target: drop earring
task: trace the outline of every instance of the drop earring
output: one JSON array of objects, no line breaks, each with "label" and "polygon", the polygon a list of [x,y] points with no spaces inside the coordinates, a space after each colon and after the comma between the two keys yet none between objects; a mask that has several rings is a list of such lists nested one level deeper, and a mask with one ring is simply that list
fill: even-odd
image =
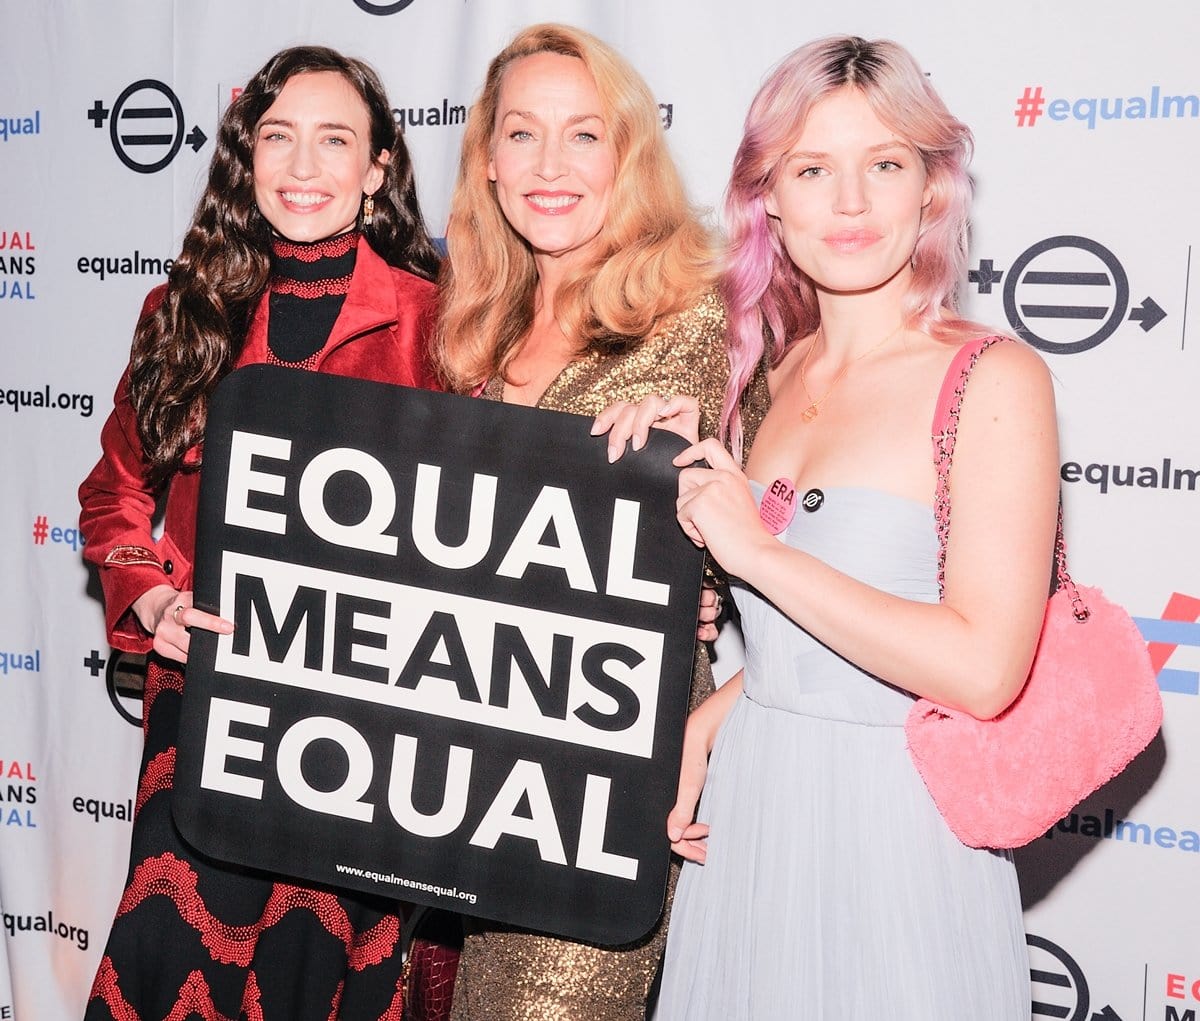
[{"label": "drop earring", "polygon": [[366,195],[363,200],[362,215],[362,225],[367,226],[371,225],[373,221],[374,201],[372,195]]}]

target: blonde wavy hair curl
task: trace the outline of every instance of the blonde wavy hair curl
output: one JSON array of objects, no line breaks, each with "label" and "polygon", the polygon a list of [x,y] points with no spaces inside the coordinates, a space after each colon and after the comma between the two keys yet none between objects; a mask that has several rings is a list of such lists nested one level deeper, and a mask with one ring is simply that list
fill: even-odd
[{"label": "blonde wavy hair curl", "polygon": [[448,255],[441,272],[441,315],[433,350],[447,388],[464,392],[495,376],[503,375],[533,323],[537,273],[531,248],[505,219],[486,169],[492,156],[500,89],[507,69],[521,58],[547,52],[581,59],[594,79],[616,156],[615,179],[605,222],[596,238],[595,255],[560,284],[555,296],[555,316],[566,337],[578,340],[580,352],[616,353],[634,348],[665,317],[689,308],[714,284],[717,270],[713,239],[690,206],[666,144],[657,103],[643,79],[618,53],[594,36],[568,25],[540,24],[522,30],[490,63],[481,95],[469,113],[447,232]]}]

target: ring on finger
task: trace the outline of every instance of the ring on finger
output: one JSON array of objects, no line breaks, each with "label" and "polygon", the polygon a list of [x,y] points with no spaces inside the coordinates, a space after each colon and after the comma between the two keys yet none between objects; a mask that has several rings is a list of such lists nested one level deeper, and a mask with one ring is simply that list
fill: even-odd
[{"label": "ring on finger", "polygon": [[181,613],[186,607],[182,604],[178,604],[174,609],[172,613],[172,619],[177,626],[182,626],[180,618]]}]

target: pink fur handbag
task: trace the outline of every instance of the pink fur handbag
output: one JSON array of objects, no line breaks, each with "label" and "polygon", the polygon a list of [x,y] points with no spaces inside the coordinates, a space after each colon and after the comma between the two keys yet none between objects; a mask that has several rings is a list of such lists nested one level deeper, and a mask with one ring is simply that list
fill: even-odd
[{"label": "pink fur handbag", "polygon": [[[1055,554],[1057,588],[1048,601],[1039,642],[1028,679],[1016,700],[996,718],[984,721],[924,699],[916,701],[905,723],[910,755],[948,826],[964,844],[975,847],[1016,848],[1043,834],[1081,800],[1122,771],[1149,743],[1161,727],[1162,703],[1146,644],[1126,610],[1106,599],[1099,589],[1077,587],[1067,572],[1060,505]],[[983,350],[1008,338],[988,337],[965,345],[951,365],[935,412],[933,441],[938,480],[935,508],[939,541],[938,580],[941,589],[950,521],[949,477],[959,413],[969,374]]]}]

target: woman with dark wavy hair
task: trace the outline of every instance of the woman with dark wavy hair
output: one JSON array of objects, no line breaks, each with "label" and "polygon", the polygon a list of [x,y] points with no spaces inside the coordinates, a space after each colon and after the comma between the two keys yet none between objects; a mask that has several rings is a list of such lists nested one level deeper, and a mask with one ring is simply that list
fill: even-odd
[{"label": "woman with dark wavy hair", "polygon": [[[145,742],[127,883],[93,988],[86,1018],[243,1017],[302,1019],[399,1018],[402,999],[400,922],[395,901],[297,885],[203,858],[180,839],[169,807],[190,628],[230,633],[231,623],[192,606],[192,566],[202,438],[210,398],[218,382],[238,366],[266,363],[421,387],[433,386],[426,346],[434,322],[437,258],[417,205],[412,168],[380,81],[370,66],[322,47],[295,47],[273,56],[232,103],[222,120],[205,190],[167,282],[149,294],[135,332],[131,358],[101,436],[103,456],[80,488],[85,556],[99,570],[111,645],[148,656],[143,713]],[[165,494],[162,538],[152,537],[151,517]]]}]

